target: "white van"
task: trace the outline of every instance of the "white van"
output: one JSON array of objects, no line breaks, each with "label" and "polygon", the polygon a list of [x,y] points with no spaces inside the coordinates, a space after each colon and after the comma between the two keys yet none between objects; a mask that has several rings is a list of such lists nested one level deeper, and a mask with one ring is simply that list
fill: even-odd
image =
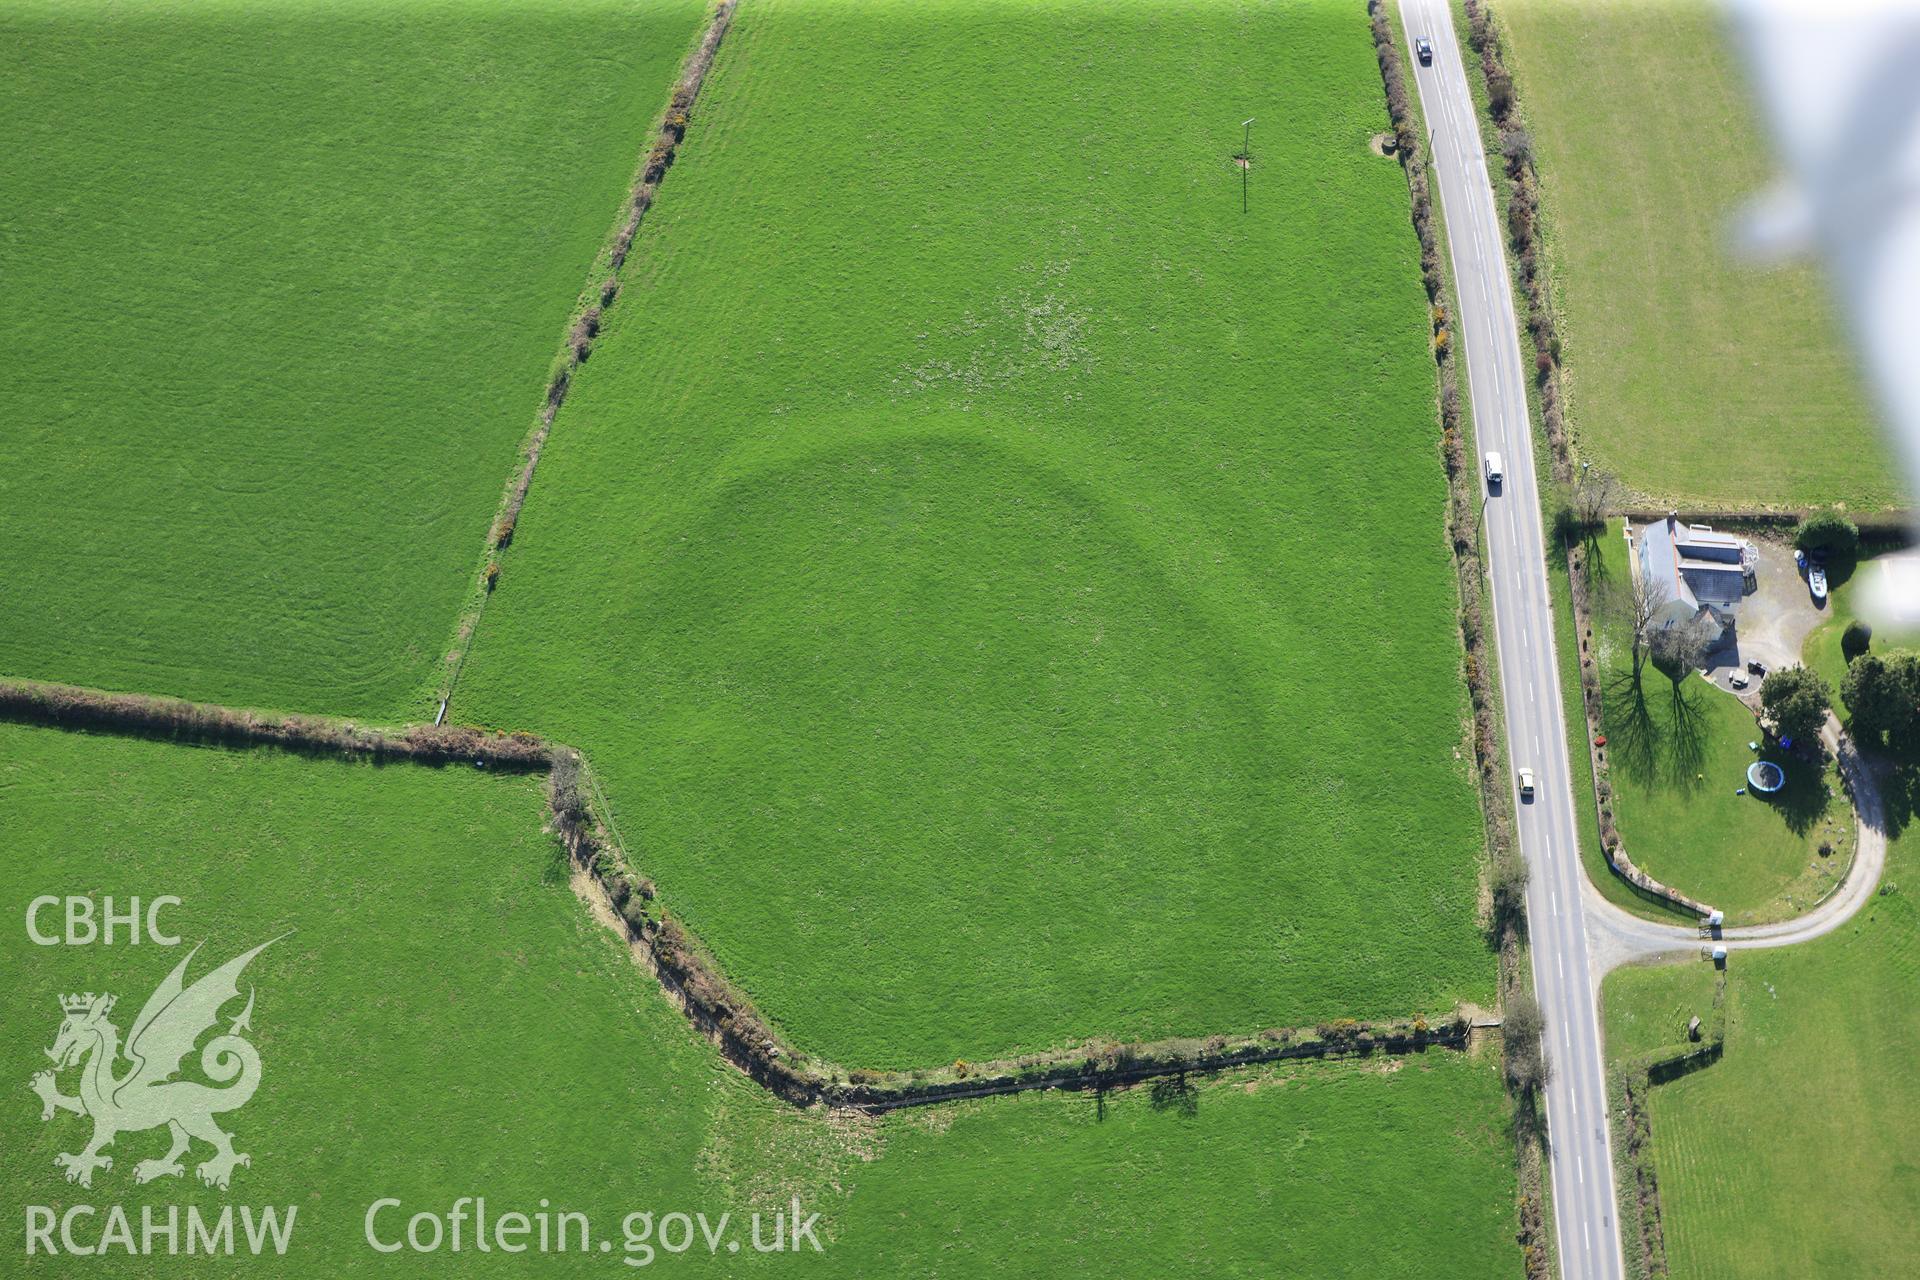
[{"label": "white van", "polygon": [[1487,482],[1491,486],[1497,486],[1502,484],[1504,476],[1503,463],[1500,454],[1496,451],[1488,451],[1484,457],[1484,463]]}]

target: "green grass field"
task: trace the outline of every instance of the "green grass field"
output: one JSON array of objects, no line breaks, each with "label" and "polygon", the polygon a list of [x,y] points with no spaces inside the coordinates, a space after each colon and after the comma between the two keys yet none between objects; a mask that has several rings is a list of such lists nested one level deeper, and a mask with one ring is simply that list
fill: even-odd
[{"label": "green grass field", "polygon": [[[825,1257],[739,1253],[710,1268],[851,1275],[1118,1274],[1264,1275],[1291,1259],[1318,1275],[1484,1277],[1513,1267],[1512,1159],[1505,1100],[1491,1059],[1441,1051],[1399,1062],[1307,1064],[1230,1074],[1183,1091],[1034,1095],[907,1112],[879,1121],[792,1110],[723,1065],[569,891],[551,838],[541,833],[537,780],[492,778],[470,769],[345,765],[262,750],[238,752],[0,725],[0,800],[8,817],[0,901],[13,925],[0,939],[9,981],[0,993],[0,1073],[15,1098],[0,1114],[0,1198],[13,1205],[122,1204],[138,1226],[141,1206],[297,1205],[289,1256],[274,1267],[288,1276],[583,1273],[578,1257],[462,1253],[374,1255],[361,1236],[367,1205],[384,1196],[443,1213],[459,1195],[486,1195],[493,1214],[540,1205],[583,1211],[621,1257],[620,1221],[632,1211],[742,1215],[790,1202],[820,1211]],[[246,972],[263,1075],[258,1094],[223,1120],[252,1160],[223,1195],[186,1180],[134,1185],[132,1164],[164,1150],[161,1132],[122,1134],[90,1190],[65,1184],[52,1158],[83,1143],[87,1122],[64,1112],[43,1125],[27,1085],[60,1023],[60,992],[113,990],[121,1030],[186,947],[33,947],[19,925],[40,893],[183,898],[162,921],[204,948],[189,976],[280,934]],[[24,1255],[24,1213],[13,1211],[4,1241],[27,1275],[70,1275],[78,1259]],[[191,1262],[115,1255],[83,1263],[103,1275],[172,1275]],[[379,1218],[383,1240],[399,1234],[400,1219]]]},{"label": "green grass field", "polygon": [[[1492,996],[1493,962],[1474,926],[1480,823],[1462,752],[1464,705],[1424,309],[1402,173],[1367,150],[1385,115],[1364,16],[1350,7],[1015,5],[961,0],[912,8],[852,1],[743,7],[702,98],[700,123],[642,235],[612,327],[563,410],[454,705],[458,717],[549,732],[588,751],[637,862],[746,989],[800,1044],[854,1066],[912,1066],[1105,1036],[1155,1036],[1444,1007]],[[1247,115],[1263,119],[1246,216],[1233,155]]]},{"label": "green grass field", "polygon": [[[1920,1023],[1910,998],[1920,973],[1920,922],[1908,891],[1889,888],[1835,935],[1779,951],[1736,953],[1728,967],[1728,1030],[1723,1058],[1705,1069],[1653,1089],[1649,1109],[1671,1274],[1691,1280],[1829,1275],[1889,1277],[1908,1274],[1920,1240],[1920,1174],[1911,1155],[1920,1138],[1920,1078],[1911,1067],[1920,1049]],[[1683,1038],[1688,1014],[1705,1015],[1711,998],[1712,967],[1694,963],[1665,968],[1621,970],[1608,978],[1604,993],[1609,1053],[1616,1058]],[[1912,874],[1917,845],[1911,834],[1893,844],[1885,883],[1900,887]]]},{"label": "green grass field", "polygon": [[[1591,547],[1597,617],[1596,634],[1616,825],[1633,862],[1658,879],[1725,911],[1731,924],[1783,918],[1804,911],[1844,873],[1856,839],[1854,817],[1832,766],[1818,771],[1803,760],[1765,744],[1755,717],[1739,700],[1690,673],[1676,684],[1649,662],[1636,688],[1632,675],[1630,627],[1613,602],[1629,580],[1629,550],[1615,521]],[[1772,798],[1737,793],[1755,756],[1784,764],[1787,786]],[[1758,754],[1747,745],[1764,742]]]},{"label": "green grass field", "polygon": [[841,1271],[871,1276],[857,1264],[877,1258],[904,1264],[888,1274],[966,1277],[985,1275],[1304,1275],[1364,1278],[1391,1275],[1490,1277],[1516,1272],[1513,1155],[1504,1096],[1493,1063],[1446,1053],[1393,1069],[1356,1065],[1234,1074],[1203,1085],[1178,1105],[1143,1088],[1109,1101],[1103,1116],[1090,1098],[1046,1094],[965,1104],[953,1112],[890,1119],[885,1161],[855,1183],[842,1234]]},{"label": "green grass field", "polygon": [[1577,444],[1583,457],[1616,470],[1634,489],[1665,502],[1743,505],[1842,502],[1868,507],[1896,506],[1904,497],[1816,270],[1802,265],[1759,271],[1730,257],[1731,219],[1772,177],[1772,161],[1737,60],[1714,9],[1701,0],[1651,4],[1578,4],[1563,0],[1513,0],[1494,6],[1509,35],[1508,53],[1541,173],[1550,255],[1561,307],[1565,383]]},{"label": "green grass field", "polygon": [[7,409],[7,465],[0,473],[0,536],[10,555],[0,586],[0,673],[227,702],[390,717],[421,715],[502,486],[535,413],[568,316],[704,11],[704,0],[543,0],[506,9],[469,0],[318,6],[9,1],[0,5],[0,130],[9,140],[11,180],[0,216],[0,393]]}]

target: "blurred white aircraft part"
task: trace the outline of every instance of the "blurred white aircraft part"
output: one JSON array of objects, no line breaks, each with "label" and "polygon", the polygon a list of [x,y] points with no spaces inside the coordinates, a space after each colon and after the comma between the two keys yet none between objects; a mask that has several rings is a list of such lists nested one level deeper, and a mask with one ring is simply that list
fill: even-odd
[{"label": "blurred white aircraft part", "polygon": [[[1811,248],[1828,263],[1839,300],[1889,424],[1911,493],[1920,496],[1920,0],[1726,0],[1736,35],[1751,68],[1788,180],[1754,205],[1740,235],[1749,252],[1775,259]],[[1863,582],[1863,612],[1870,606],[1883,623],[1920,623],[1920,555],[1893,558]]]}]

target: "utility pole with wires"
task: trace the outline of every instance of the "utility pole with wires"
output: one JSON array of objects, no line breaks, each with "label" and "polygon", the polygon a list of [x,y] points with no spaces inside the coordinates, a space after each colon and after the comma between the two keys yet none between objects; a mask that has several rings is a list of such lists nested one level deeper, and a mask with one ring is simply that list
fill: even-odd
[{"label": "utility pole with wires", "polygon": [[1243,215],[1248,211],[1248,179],[1252,160],[1250,148],[1250,125],[1255,122],[1253,117],[1243,121],[1243,148],[1238,158],[1243,174]]}]

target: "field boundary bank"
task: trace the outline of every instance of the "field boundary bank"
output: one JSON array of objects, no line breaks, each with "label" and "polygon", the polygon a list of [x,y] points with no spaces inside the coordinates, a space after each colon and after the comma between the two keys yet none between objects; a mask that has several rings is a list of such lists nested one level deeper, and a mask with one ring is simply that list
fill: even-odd
[{"label": "field boundary bank", "polygon": [[32,682],[0,681],[0,719],[69,731],[100,731],[175,744],[281,749],[320,758],[429,765],[468,764],[521,774],[547,772],[549,826],[577,869],[589,878],[609,922],[653,973],[667,996],[732,1065],[789,1103],[874,1111],[1044,1089],[1106,1090],[1157,1078],[1202,1074],[1278,1060],[1398,1056],[1436,1049],[1467,1050],[1475,1024],[1462,1008],[1430,1023],[1422,1017],[1376,1022],[1339,1018],[1308,1027],[1271,1029],[1250,1035],[1123,1042],[1103,1040],[1014,1058],[901,1071],[850,1070],[799,1051],[776,1034],[692,935],[659,904],[652,882],[634,872],[581,785],[586,762],[578,751],[529,734],[490,732],[462,726],[414,725],[396,729],[365,727],[343,721]]},{"label": "field boundary bank", "polygon": [[1913,527],[1920,512],[1902,509],[1865,513],[1858,513],[1842,508],[1817,506],[1782,508],[1705,508],[1682,503],[1662,508],[1628,507],[1612,514],[1643,523],[1654,523],[1675,512],[1690,523],[1707,523],[1723,529],[1763,532],[1790,532],[1809,516],[1821,511],[1841,511],[1857,526],[1863,544],[1908,544],[1911,540]]},{"label": "field boundary bank", "polygon": [[68,730],[92,729],[169,742],[234,746],[272,746],[306,755],[436,765],[464,763],[516,772],[540,772],[551,768],[551,747],[533,734],[484,731],[466,727],[414,725],[395,732],[321,717],[234,708],[149,695],[114,693],[39,682],[0,681],[0,718]]},{"label": "field boundary bank", "polygon": [[1463,1009],[1432,1023],[1420,1017],[1378,1023],[1342,1018],[1307,1027],[1271,1029],[1252,1035],[1118,1042],[1103,1040],[1011,1058],[906,1070],[852,1070],[806,1054],[784,1041],[692,935],[659,904],[651,881],[635,871],[593,804],[585,760],[576,752],[556,748],[549,795],[549,818],[576,871],[587,881],[595,913],[654,975],[668,996],[729,1063],[782,1099],[799,1106],[822,1105],[876,1112],[947,1101],[1048,1089],[1102,1090],[1157,1078],[1209,1073],[1276,1060],[1341,1058],[1420,1053],[1432,1048],[1466,1050],[1474,1024]]},{"label": "field boundary bank", "polygon": [[[1442,462],[1448,489],[1446,532],[1455,567],[1464,673],[1471,709],[1471,740],[1488,851],[1491,909],[1490,934],[1498,949],[1498,986],[1502,1010],[1534,1006],[1522,961],[1527,871],[1514,840],[1500,744],[1482,604],[1484,578],[1477,492],[1470,485],[1459,386],[1447,307],[1454,297],[1444,258],[1438,251],[1430,179],[1421,149],[1424,135],[1417,122],[1386,0],[1368,0],[1369,21],[1398,158],[1408,184],[1412,222],[1419,242],[1422,279],[1430,309]],[[1502,1034],[1503,1078],[1515,1103],[1516,1239],[1528,1280],[1546,1280],[1552,1273],[1551,1247],[1546,1226],[1543,1131],[1538,1092],[1546,1074],[1538,1037]]]},{"label": "field boundary bank", "polygon": [[519,463],[509,477],[486,536],[468,601],[456,619],[454,636],[434,698],[436,726],[442,723],[481,616],[501,573],[500,557],[511,544],[518,519],[554,421],[579,367],[589,359],[606,310],[614,305],[620,291],[619,276],[643,221],[687,131],[695,102],[731,22],[738,0],[717,0],[700,39],[684,61],[668,105],[662,113],[650,146],[631,182],[622,215],[608,235],[588,272],[589,281],[600,277],[600,283],[583,289],[569,317],[565,340],[550,369],[535,427],[522,446]]},{"label": "field boundary bank", "polygon": [[1653,1165],[1651,1124],[1647,1099],[1651,1089],[1711,1065],[1723,1055],[1726,1034],[1725,973],[1718,976],[1707,1019],[1703,1022],[1699,1039],[1667,1045],[1617,1065],[1610,1074],[1609,1089],[1621,1168],[1619,1212],[1629,1240],[1637,1247],[1637,1273],[1650,1280],[1669,1275],[1664,1235],[1664,1219],[1657,1176]]}]

